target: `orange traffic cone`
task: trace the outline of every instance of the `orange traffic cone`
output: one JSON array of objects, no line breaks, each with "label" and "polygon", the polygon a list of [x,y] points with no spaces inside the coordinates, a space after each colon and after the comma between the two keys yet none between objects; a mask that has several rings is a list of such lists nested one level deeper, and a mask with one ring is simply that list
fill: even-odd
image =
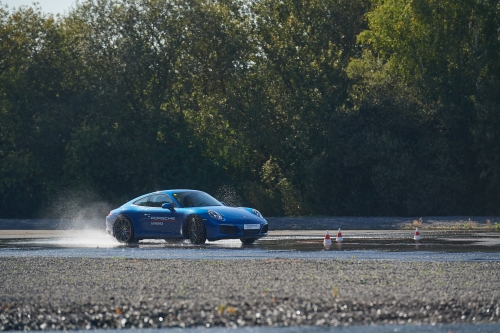
[{"label": "orange traffic cone", "polygon": [[414,240],[419,241],[421,238],[420,233],[418,228],[417,227],[414,235]]},{"label": "orange traffic cone", "polygon": [[339,227],[336,239],[338,242],[342,242],[343,240],[341,229]]},{"label": "orange traffic cone", "polygon": [[325,246],[327,246],[331,245],[332,242],[331,241],[330,234],[329,236],[329,231],[327,230],[324,238],[324,242],[323,242]]}]

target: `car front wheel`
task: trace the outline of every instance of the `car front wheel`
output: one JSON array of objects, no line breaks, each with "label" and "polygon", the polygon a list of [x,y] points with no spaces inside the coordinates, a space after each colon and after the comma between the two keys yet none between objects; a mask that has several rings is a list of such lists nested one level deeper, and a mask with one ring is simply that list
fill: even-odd
[{"label": "car front wheel", "polygon": [[189,233],[189,237],[192,244],[201,245],[199,244],[204,244],[206,240],[206,229],[203,220],[200,218],[195,216],[191,216],[193,217],[190,217],[188,223]]},{"label": "car front wheel", "polygon": [[241,242],[246,245],[252,244],[257,240],[254,238],[243,238],[239,240],[241,241]]}]

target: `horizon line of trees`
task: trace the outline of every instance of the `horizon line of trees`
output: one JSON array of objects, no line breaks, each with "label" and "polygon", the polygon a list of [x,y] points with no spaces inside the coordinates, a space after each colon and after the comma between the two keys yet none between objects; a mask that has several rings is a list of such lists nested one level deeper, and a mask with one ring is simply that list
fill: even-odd
[{"label": "horizon line of trees", "polygon": [[9,10],[0,3],[0,219],[57,216],[61,205],[82,205],[102,201],[114,207],[142,193],[171,188],[197,188],[233,204],[254,206],[268,216],[299,215],[418,216],[439,215],[500,215],[500,2],[483,0],[83,0],[65,15],[45,14],[37,5]]}]

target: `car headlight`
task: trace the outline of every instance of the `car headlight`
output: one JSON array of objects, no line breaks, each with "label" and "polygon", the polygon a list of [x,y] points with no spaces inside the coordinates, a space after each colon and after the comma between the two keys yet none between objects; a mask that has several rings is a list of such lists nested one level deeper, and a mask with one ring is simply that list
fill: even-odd
[{"label": "car headlight", "polygon": [[208,215],[212,218],[216,220],[220,220],[221,221],[223,220],[223,216],[219,213],[211,210],[208,210]]},{"label": "car headlight", "polygon": [[262,214],[257,210],[256,209],[252,209],[252,212],[256,215],[261,218],[263,218]]}]

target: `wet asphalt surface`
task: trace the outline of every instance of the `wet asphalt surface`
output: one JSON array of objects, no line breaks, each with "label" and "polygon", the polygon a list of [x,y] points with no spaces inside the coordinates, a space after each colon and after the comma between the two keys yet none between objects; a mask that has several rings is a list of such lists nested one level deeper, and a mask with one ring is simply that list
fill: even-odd
[{"label": "wet asphalt surface", "polygon": [[332,245],[324,246],[325,231],[271,231],[268,236],[251,245],[244,245],[238,240],[225,240],[207,243],[202,246],[195,246],[186,241],[145,240],[133,245],[123,245],[100,230],[71,230],[40,232],[16,231],[10,236],[4,231],[0,239],[0,256],[39,257],[84,257],[107,258],[120,257],[142,259],[252,259],[275,258],[300,259],[344,259],[424,261],[485,261],[489,262],[500,261],[500,232],[475,230],[471,231],[458,230],[454,231],[420,231],[420,241],[414,241],[414,230],[358,231],[342,231],[343,242],[336,242],[337,231],[330,233]]}]

